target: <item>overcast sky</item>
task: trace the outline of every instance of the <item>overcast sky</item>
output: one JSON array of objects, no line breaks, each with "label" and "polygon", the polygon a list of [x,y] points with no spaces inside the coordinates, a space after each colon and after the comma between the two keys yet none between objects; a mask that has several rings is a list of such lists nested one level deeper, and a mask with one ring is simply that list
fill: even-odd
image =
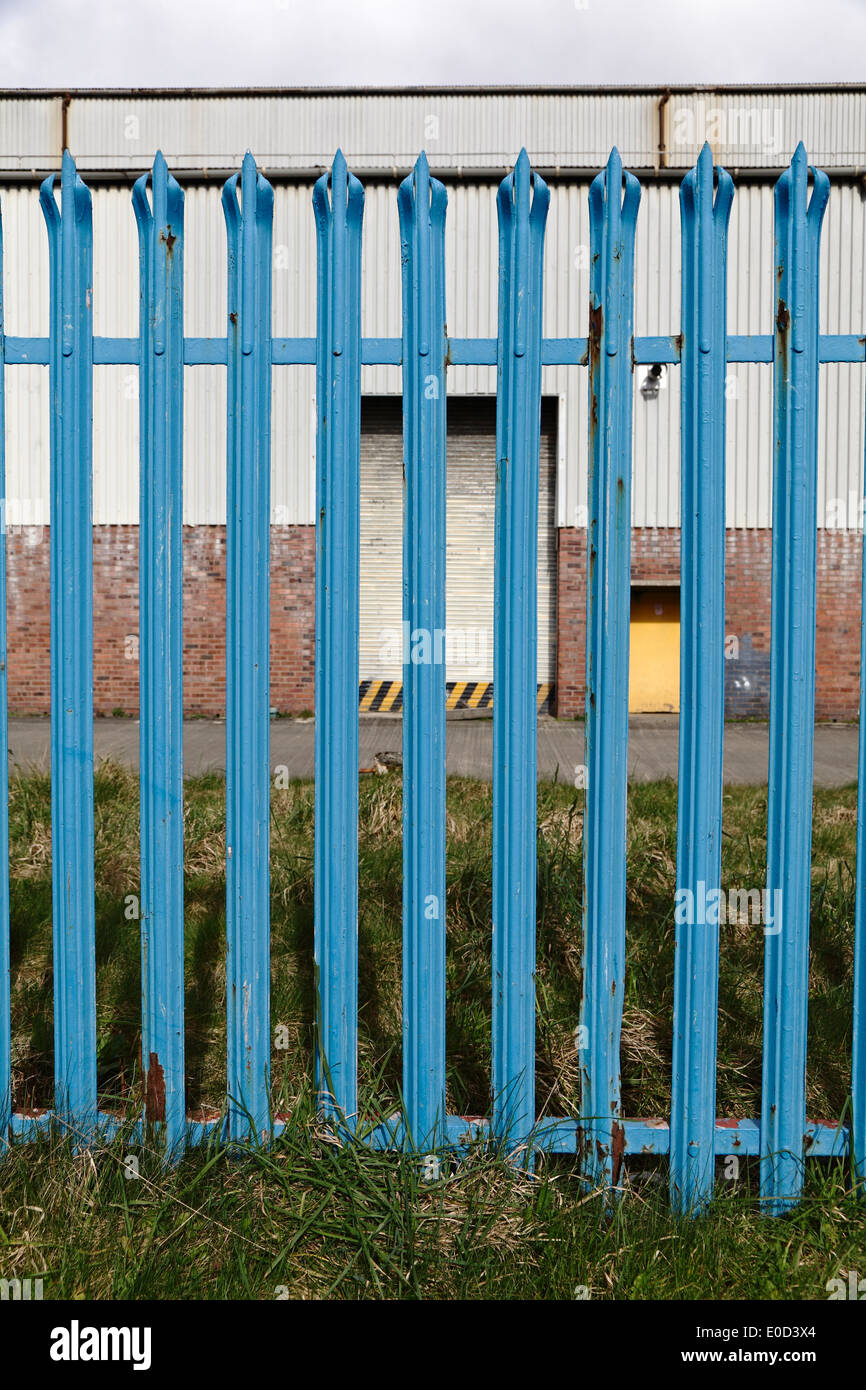
[{"label": "overcast sky", "polygon": [[626,84],[866,81],[866,0],[0,0],[0,87],[279,86],[453,84]]}]

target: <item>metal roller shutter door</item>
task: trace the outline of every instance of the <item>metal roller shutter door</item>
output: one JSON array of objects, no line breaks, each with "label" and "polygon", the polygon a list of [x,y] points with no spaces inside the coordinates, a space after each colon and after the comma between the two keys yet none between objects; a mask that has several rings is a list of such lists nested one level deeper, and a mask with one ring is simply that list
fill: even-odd
[{"label": "metal roller shutter door", "polygon": [[[493,678],[493,584],[495,473],[495,400],[489,398],[449,398],[448,409],[446,615],[450,646],[445,679],[451,683],[491,683]],[[402,512],[403,498],[401,402],[395,398],[367,398],[363,401],[361,454],[360,681],[401,682],[403,672],[396,638],[402,623]],[[540,461],[538,601],[538,686],[550,686],[555,678],[556,640],[556,580],[555,491],[556,459],[555,402],[543,401]]]}]

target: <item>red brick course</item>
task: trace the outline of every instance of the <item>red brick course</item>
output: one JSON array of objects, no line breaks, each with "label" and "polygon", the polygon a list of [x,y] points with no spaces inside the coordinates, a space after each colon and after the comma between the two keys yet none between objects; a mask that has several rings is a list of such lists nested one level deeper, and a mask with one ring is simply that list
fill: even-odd
[{"label": "red brick course", "polygon": [[[94,527],[94,707],[97,714],[138,713],[138,529],[135,525]],[[816,716],[821,720],[857,718],[859,678],[861,535],[854,531],[822,530],[818,536],[818,583]],[[311,525],[271,528],[271,704],[281,712],[296,713],[314,707],[314,581],[315,531]],[[726,710],[729,716],[767,716],[769,697],[771,535],[768,530],[730,530],[727,534],[726,633],[737,636],[740,656],[726,665]],[[186,714],[223,715],[225,695],[225,526],[200,526],[184,528],[184,693]],[[12,531],[7,535],[9,615],[9,707],[14,714],[47,714],[50,707],[49,620],[49,539],[47,527]],[[566,718],[583,715],[586,606],[586,532],[568,527],[558,532],[557,712]],[[679,580],[679,530],[639,528],[633,532],[632,577],[635,584]]]},{"label": "red brick course", "polygon": [[[137,642],[138,626],[138,527],[133,525],[94,526],[94,706],[96,714],[139,713]],[[271,531],[271,705],[282,712],[299,712],[314,706],[314,575],[315,535],[313,526],[274,527]],[[225,526],[184,527],[184,703],[187,714],[223,715],[225,706]],[[12,714],[46,714],[50,708],[49,531],[46,526],[8,533],[9,705]]]},{"label": "red brick course", "polygon": [[[851,720],[858,715],[862,537],[858,532],[826,529],[818,532],[817,630],[816,635],[816,717],[821,720]],[[726,663],[726,712],[729,717],[767,717],[769,706],[771,535],[770,530],[728,530],[726,548],[726,633],[738,637],[739,657]],[[558,590],[557,713],[562,717],[582,716],[584,709],[584,673],[586,613],[586,531],[567,527],[558,534]],[[679,582],[679,529],[636,528],[632,534],[632,583]]]}]

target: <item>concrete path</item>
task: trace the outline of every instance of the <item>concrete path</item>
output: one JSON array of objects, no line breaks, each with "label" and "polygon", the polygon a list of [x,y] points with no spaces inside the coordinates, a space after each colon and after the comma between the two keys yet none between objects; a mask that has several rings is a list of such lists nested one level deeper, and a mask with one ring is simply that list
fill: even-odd
[{"label": "concrete path", "polygon": [[[630,721],[629,768],[631,778],[646,781],[677,776],[678,725],[676,716],[636,716]],[[491,717],[456,717],[447,719],[447,771],[452,774],[490,779],[492,758],[492,721]],[[858,728],[854,724],[817,725],[815,732],[815,781],[818,786],[831,787],[853,783],[857,777]],[[538,776],[571,783],[583,758],[583,724],[541,717],[538,733]],[[732,783],[763,784],[767,780],[768,725],[733,723],[725,728],[725,781]],[[271,765],[286,767],[291,778],[313,776],[314,725],[312,720],[278,720],[271,723]],[[225,724],[221,721],[191,720],[184,725],[185,770],[188,776],[224,768]],[[42,719],[10,719],[10,762],[15,767],[49,768],[49,722]],[[101,719],[95,722],[96,759],[110,758],[137,768],[139,727],[135,720]],[[379,753],[401,751],[402,727],[400,716],[362,715],[360,722],[360,766],[371,766]]]}]

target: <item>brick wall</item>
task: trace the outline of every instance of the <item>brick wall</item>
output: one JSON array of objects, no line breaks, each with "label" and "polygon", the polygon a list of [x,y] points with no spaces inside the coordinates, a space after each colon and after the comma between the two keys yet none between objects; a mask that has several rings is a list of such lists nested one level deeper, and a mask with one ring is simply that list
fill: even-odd
[{"label": "brick wall", "polygon": [[[818,535],[817,631],[816,638],[816,717],[822,720],[857,719],[859,693],[860,604],[862,539],[855,531],[823,530]],[[769,706],[770,642],[771,533],[767,530],[728,530],[726,548],[726,633],[737,638],[738,656],[726,662],[726,716],[767,718]],[[558,599],[557,698],[560,717],[583,715],[586,612],[586,531],[567,527],[558,532]],[[632,535],[632,583],[679,581],[679,529],[637,528]]]},{"label": "brick wall", "polygon": [[[135,525],[94,527],[94,703],[97,714],[138,713],[138,665],[135,641],[138,627],[138,529]],[[818,582],[816,714],[819,719],[856,719],[858,711],[861,537],[853,531],[823,530],[818,535]],[[311,709],[314,701],[314,527],[298,526],[271,528],[271,704],[283,713]],[[770,532],[763,529],[727,532],[726,632],[738,638],[738,659],[726,662],[726,712],[729,717],[766,717],[769,703],[770,593]],[[185,630],[184,681],[187,714],[223,715],[225,694],[225,527],[184,528]],[[12,531],[7,535],[9,612],[9,703],[12,714],[47,714],[50,708],[48,527]],[[557,697],[560,716],[583,715],[586,600],[585,530],[566,527],[558,532],[558,590]],[[679,531],[671,528],[633,531],[633,581],[640,584],[679,579]]]},{"label": "brick wall", "polygon": [[[94,528],[94,707],[97,714],[137,713],[139,705],[137,645],[138,621],[138,526],[98,526]],[[312,526],[271,527],[271,705],[283,712],[299,712],[314,705],[314,576],[315,534]],[[225,526],[184,527],[184,701],[187,714],[223,715],[225,706]],[[46,714],[50,707],[49,531],[47,527],[11,531],[8,536],[9,706],[12,713]]]}]

